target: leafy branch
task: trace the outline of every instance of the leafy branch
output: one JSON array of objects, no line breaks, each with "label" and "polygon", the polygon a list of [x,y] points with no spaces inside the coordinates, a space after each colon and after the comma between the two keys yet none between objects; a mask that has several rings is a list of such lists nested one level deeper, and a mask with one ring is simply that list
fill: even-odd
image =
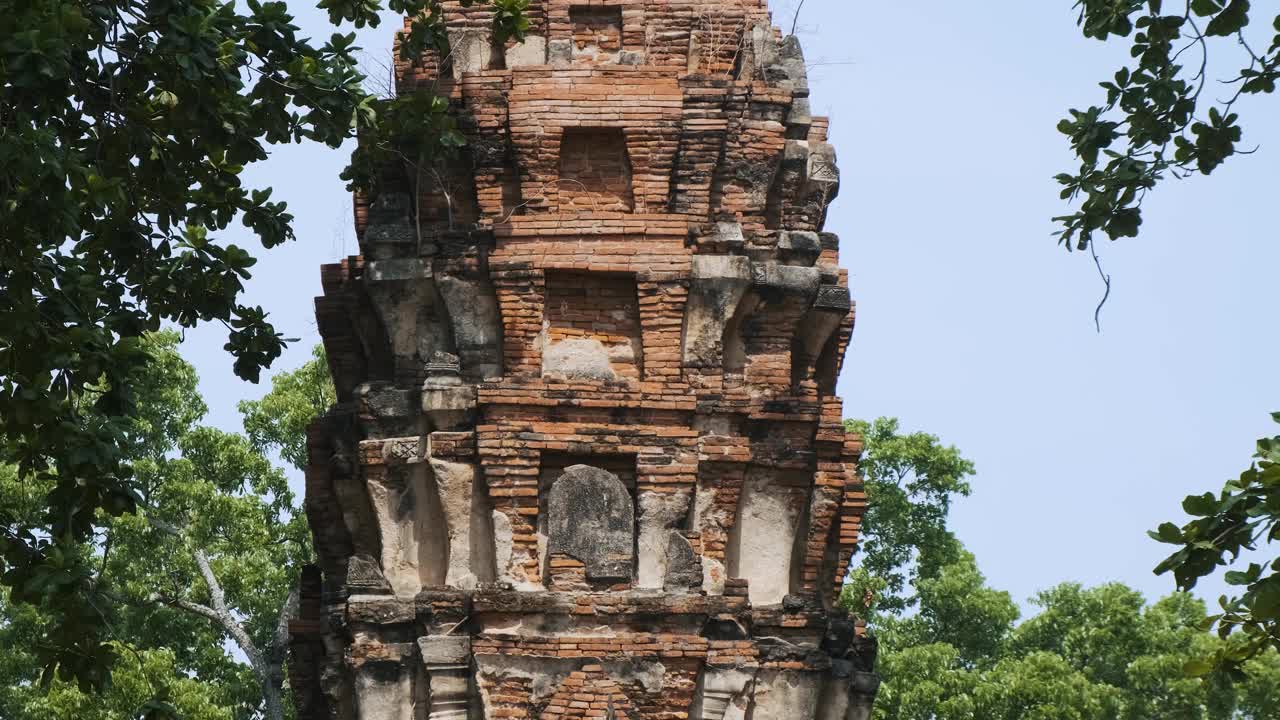
[{"label": "leafy branch", "polygon": [[[1280,541],[1280,436],[1258,440],[1255,463],[1235,480],[1228,482],[1219,494],[1208,493],[1185,498],[1182,509],[1195,519],[1181,526],[1166,522],[1150,535],[1159,542],[1182,546],[1156,568],[1157,575],[1172,572],[1180,590],[1192,590],[1201,579],[1238,562],[1245,553],[1257,550],[1260,545]],[[1243,662],[1258,655],[1270,646],[1280,650],[1280,558],[1268,563],[1251,563],[1243,570],[1228,570],[1223,577],[1229,585],[1242,588],[1241,596],[1220,598],[1221,612],[1208,620],[1224,639],[1239,632],[1244,641],[1223,648],[1213,660],[1193,668],[1201,675],[1218,666],[1233,671]],[[1272,418],[1280,424],[1280,413],[1274,413]]]},{"label": "leafy branch", "polygon": [[[208,322],[224,325],[236,375],[254,382],[290,342],[270,324],[266,310],[242,302],[256,260],[248,250],[216,239],[236,221],[250,230],[266,250],[293,239],[292,217],[269,189],[245,187],[244,170],[268,157],[267,146],[308,140],[334,147],[357,135],[399,143],[412,128],[422,148],[454,147],[462,141],[430,94],[385,103],[365,91],[352,34],[335,33],[322,45],[301,37],[284,1],[248,0],[244,5],[196,0],[109,0],[94,3],[50,0],[4,4],[0,17],[0,294],[0,462],[15,467],[21,481],[44,490],[41,512],[14,517],[0,509],[0,580],[17,600],[44,607],[62,618],[42,641],[40,661],[49,673],[68,674],[95,686],[106,682],[115,653],[87,601],[96,591],[83,547],[110,518],[132,514],[145,499],[135,465],[134,424],[141,385],[137,380],[155,360],[143,338],[165,326],[189,328]],[[399,56],[408,63],[447,44],[442,0],[389,0],[385,7],[413,18]],[[497,42],[524,37],[528,0],[460,0],[464,7],[487,5]],[[323,0],[332,22],[376,27],[383,6],[380,0]],[[371,165],[385,159],[364,150],[353,159],[352,178],[372,178]]]},{"label": "leafy branch", "polygon": [[[1166,13],[1164,0],[1078,0],[1079,24],[1085,36],[1106,42],[1112,36],[1132,38],[1130,53],[1134,61],[1100,86],[1106,91],[1106,103],[1083,110],[1073,109],[1057,128],[1070,139],[1071,148],[1081,163],[1079,171],[1057,175],[1062,198],[1079,206],[1073,213],[1054,218],[1061,228],[1055,234],[1067,250],[1091,249],[1099,232],[1114,240],[1138,235],[1143,219],[1142,205],[1149,192],[1168,177],[1180,179],[1196,173],[1209,175],[1232,156],[1249,152],[1238,148],[1244,137],[1234,105],[1244,95],[1273,93],[1280,75],[1280,15],[1274,21],[1276,36],[1265,53],[1255,53],[1243,35],[1250,22],[1250,0],[1186,0],[1178,12]],[[1231,40],[1245,53],[1247,64],[1224,84],[1235,88],[1231,98],[1203,107],[1211,40]]]}]

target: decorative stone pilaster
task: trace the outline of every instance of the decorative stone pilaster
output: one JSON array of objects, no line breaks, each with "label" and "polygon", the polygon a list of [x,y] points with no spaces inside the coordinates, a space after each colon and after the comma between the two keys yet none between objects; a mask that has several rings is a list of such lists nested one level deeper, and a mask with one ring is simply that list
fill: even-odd
[{"label": "decorative stone pilaster", "polygon": [[425,367],[427,377],[422,386],[422,410],[432,430],[448,431],[466,429],[473,423],[476,407],[476,390],[474,385],[464,383],[459,376],[459,361],[457,356],[438,352]]},{"label": "decorative stone pilaster", "polygon": [[428,682],[430,698],[427,716],[427,720],[467,720],[472,702],[471,677],[471,642],[468,636],[427,636],[418,639],[417,644]]},{"label": "decorative stone pilaster", "polygon": [[700,693],[697,698],[693,716],[694,720],[743,720],[746,716],[749,704],[749,690],[754,678],[754,672],[732,669],[709,668],[704,673],[701,679]]},{"label": "decorative stone pilaster", "polygon": [[353,665],[356,715],[360,720],[414,720],[413,688],[412,675],[408,666],[412,653],[412,648],[409,644],[393,643],[389,644],[373,644],[366,648],[357,648],[352,660]]}]

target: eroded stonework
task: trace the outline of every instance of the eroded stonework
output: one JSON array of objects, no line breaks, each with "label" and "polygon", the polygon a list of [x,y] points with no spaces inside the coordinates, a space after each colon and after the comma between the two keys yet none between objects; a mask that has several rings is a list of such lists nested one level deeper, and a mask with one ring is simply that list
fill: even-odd
[{"label": "eroded stonework", "polygon": [[797,41],[773,29],[764,0],[533,0],[527,41],[496,45],[484,4],[445,3],[451,54],[397,67],[401,93],[425,89],[444,95],[468,142],[460,154],[426,167],[389,168],[376,196],[355,199],[361,254],[325,268],[316,312],[340,402],[310,428],[306,505],[320,562],[303,573],[301,617],[292,623],[291,684],[302,720],[382,720],[622,718],[654,720],[866,720],[876,688],[874,643],[834,604],[859,534],[866,499],[856,468],[861,442],[844,431],[836,381],[854,323],[846,272],[838,266],[838,238],[821,230],[840,179],[824,119],[810,115],[804,59]]}]

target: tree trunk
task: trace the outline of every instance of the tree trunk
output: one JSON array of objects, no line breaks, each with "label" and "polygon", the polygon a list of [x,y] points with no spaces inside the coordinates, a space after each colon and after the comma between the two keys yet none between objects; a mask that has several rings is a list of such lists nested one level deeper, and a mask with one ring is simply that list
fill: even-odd
[{"label": "tree trunk", "polygon": [[264,713],[266,720],[285,720],[282,692],[288,637],[288,622],[295,615],[299,599],[297,589],[292,590],[281,611],[271,645],[265,653],[257,647],[243,627],[226,606],[225,595],[204,552],[197,549],[194,554],[197,565],[210,593],[211,607],[180,599],[170,601],[174,605],[191,613],[200,615],[216,623],[229,634],[246,657],[252,670],[260,685],[264,703]]}]

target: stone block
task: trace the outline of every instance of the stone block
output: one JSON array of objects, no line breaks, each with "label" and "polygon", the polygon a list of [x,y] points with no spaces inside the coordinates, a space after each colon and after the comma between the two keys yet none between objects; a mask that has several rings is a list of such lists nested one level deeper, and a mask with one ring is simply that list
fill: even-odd
[{"label": "stone block", "polygon": [[505,49],[505,64],[508,69],[534,65],[543,65],[547,63],[548,45],[547,40],[544,36],[536,35],[526,35],[524,41],[513,45]]},{"label": "stone block", "polygon": [[422,411],[429,422],[431,429],[437,431],[452,431],[468,429],[474,424],[477,402],[477,395],[475,385],[465,384],[456,376],[433,376],[424,381],[421,392]]},{"label": "stone block", "polygon": [[679,531],[671,530],[668,534],[668,542],[666,550],[666,571],[663,583],[663,591],[670,593],[682,593],[695,592],[702,587],[703,573],[699,557],[688,540]]},{"label": "stone block", "polygon": [[356,593],[378,595],[391,593],[391,587],[382,573],[376,561],[372,557],[361,555],[354,555],[348,560],[346,575],[346,585],[351,593]]},{"label": "stone block", "polygon": [[471,637],[464,635],[448,635],[446,636],[429,636],[418,638],[417,643],[420,656],[424,664],[428,667],[469,665],[471,658]]},{"label": "stone block", "polygon": [[804,267],[812,267],[822,252],[822,245],[817,233],[805,231],[781,232],[778,243],[779,258],[786,264]]},{"label": "stone block", "polygon": [[547,45],[548,63],[555,67],[566,67],[572,63],[573,55],[573,44],[571,40],[563,39],[551,39]]},{"label": "stone block", "polygon": [[455,80],[461,80],[464,74],[482,72],[491,66],[493,52],[492,33],[486,29],[466,28],[448,31],[451,65]]},{"label": "stone block", "polygon": [[552,554],[560,553],[576,559],[585,565],[587,578],[593,580],[627,580],[633,576],[635,556],[635,518],[634,503],[628,491],[615,474],[582,464],[568,468],[552,486],[547,507],[549,531],[548,552]]}]

